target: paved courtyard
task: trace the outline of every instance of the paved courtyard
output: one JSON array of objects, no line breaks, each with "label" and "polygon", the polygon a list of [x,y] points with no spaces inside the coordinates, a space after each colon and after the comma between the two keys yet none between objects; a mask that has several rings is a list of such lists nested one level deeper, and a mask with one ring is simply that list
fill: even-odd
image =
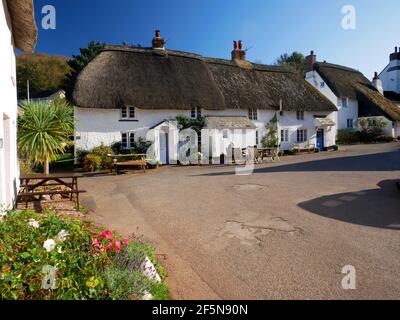
[{"label": "paved courtyard", "polygon": [[[80,186],[89,192],[83,196],[83,202],[90,211],[90,217],[98,223],[117,230],[125,235],[133,234],[142,235],[156,245],[157,251],[169,274],[168,280],[174,298],[179,299],[400,299],[400,192],[396,189],[395,181],[400,181],[400,144],[346,146],[340,152],[313,154],[282,158],[281,162],[258,165],[251,176],[236,176],[233,167],[165,167],[148,173],[84,178]],[[346,264],[356,267],[356,290],[343,290],[341,284],[343,276],[342,269]]]}]

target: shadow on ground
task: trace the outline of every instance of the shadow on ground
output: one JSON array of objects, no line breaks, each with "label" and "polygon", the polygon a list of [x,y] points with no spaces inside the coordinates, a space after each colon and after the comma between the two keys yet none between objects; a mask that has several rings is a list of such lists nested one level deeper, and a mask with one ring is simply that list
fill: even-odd
[{"label": "shadow on ground", "polygon": [[396,186],[397,180],[384,180],[378,184],[379,188],[357,192],[344,193],[321,197],[298,204],[299,207],[312,213],[325,217],[353,224],[396,230],[400,230],[400,192]]},{"label": "shadow on ground", "polygon": [[[343,157],[338,157],[327,159],[316,160],[284,165],[286,164],[271,167],[255,168],[253,173],[267,173],[290,172],[299,172],[346,171],[344,172],[352,171],[356,172],[361,171],[391,171],[400,170],[400,149],[398,151],[374,154],[370,154],[357,156]],[[197,175],[200,176],[213,176],[234,175],[235,171],[233,170],[228,172],[216,172]]]}]

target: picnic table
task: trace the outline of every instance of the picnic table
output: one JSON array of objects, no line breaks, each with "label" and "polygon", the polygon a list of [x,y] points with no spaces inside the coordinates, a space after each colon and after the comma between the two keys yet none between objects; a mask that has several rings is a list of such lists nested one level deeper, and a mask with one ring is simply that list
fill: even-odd
[{"label": "picnic table", "polygon": [[113,159],[113,164],[114,170],[117,174],[118,172],[118,167],[123,166],[128,166],[139,167],[143,169],[144,173],[146,173],[146,167],[147,163],[146,158],[147,154],[128,154],[124,155],[107,155]]},{"label": "picnic table", "polygon": [[242,151],[244,156],[254,158],[255,162],[261,162],[265,158],[270,158],[273,160],[277,159],[280,160],[280,159],[277,148],[261,148],[250,147],[242,149]]},{"label": "picnic table", "polygon": [[[78,179],[84,176],[79,173],[65,173],[61,174],[29,174],[20,176],[20,191],[18,195],[18,201],[24,198],[27,208],[29,199],[33,199],[35,195],[36,196],[49,195],[49,196],[57,194],[62,195],[70,195],[70,200],[72,201],[74,194],[76,197],[76,203],[78,211],[80,207],[79,202],[79,194],[87,191],[78,189]],[[46,190],[47,187],[59,187],[61,186],[65,187],[64,190]],[[41,188],[41,191],[37,191],[38,188]]]}]

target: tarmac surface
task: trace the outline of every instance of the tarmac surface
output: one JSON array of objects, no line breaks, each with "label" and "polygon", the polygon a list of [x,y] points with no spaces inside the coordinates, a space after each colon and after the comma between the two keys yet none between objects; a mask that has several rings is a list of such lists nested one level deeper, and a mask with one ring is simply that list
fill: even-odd
[{"label": "tarmac surface", "polygon": [[[156,246],[160,261],[165,265],[169,275],[167,280],[174,299],[400,299],[400,193],[395,184],[400,180],[400,143],[343,146],[339,152],[309,154],[281,158],[280,162],[267,162],[256,166],[253,175],[235,175],[234,166],[163,167],[146,173],[103,176],[82,179],[80,187],[89,192],[82,196],[82,202],[89,210],[89,217],[99,224],[116,230],[125,235],[141,235]],[[349,265],[355,268],[355,290],[344,290],[342,269]]]}]

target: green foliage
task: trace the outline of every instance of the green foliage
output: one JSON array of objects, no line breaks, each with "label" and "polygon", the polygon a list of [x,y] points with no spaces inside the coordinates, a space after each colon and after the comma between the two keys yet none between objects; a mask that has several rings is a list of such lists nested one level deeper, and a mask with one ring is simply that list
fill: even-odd
[{"label": "green foliage", "polygon": [[18,55],[16,60],[17,66],[17,77],[18,99],[27,99],[27,80],[29,80],[30,92],[31,98],[48,96],[61,88],[65,82],[66,76],[70,71],[70,67],[68,66],[66,58],[61,56],[51,56],[42,53],[40,54],[26,54]]},{"label": "green foliage", "polygon": [[131,149],[123,149],[122,146],[121,142],[116,142],[112,144],[111,148],[114,154],[146,154],[149,148],[152,144],[152,142],[148,141],[147,141],[141,137],[139,137],[137,141],[134,142]]},{"label": "green foliage", "polygon": [[286,66],[296,71],[301,74],[305,74],[305,59],[304,55],[300,53],[295,51],[290,55],[286,53],[281,55],[278,59],[277,59],[275,64],[283,66]]},{"label": "green foliage", "polygon": [[100,165],[101,165],[103,169],[111,169],[112,167],[113,162],[112,157],[107,156],[109,155],[113,155],[114,153],[112,148],[104,145],[105,144],[101,144],[100,146],[93,148],[91,152],[93,154],[91,155],[96,155],[100,157],[101,158],[101,162]]},{"label": "green foliage", "polygon": [[154,247],[149,244],[138,239],[134,239],[128,246],[125,251],[118,255],[106,269],[104,273],[105,282],[111,299],[116,300],[131,300],[133,295],[137,296],[137,299],[141,299],[146,292],[151,293],[154,300],[162,300],[169,299],[169,291],[167,287],[163,282],[159,283],[157,281],[147,278],[142,272],[142,265],[146,257],[152,262],[161,278],[165,278],[166,274],[162,267],[158,264],[156,260]]},{"label": "green foliage", "polygon": [[179,115],[174,119],[177,121],[179,129],[182,130],[190,128],[194,130],[199,134],[201,131],[206,125],[205,118],[203,117],[196,118],[194,119],[186,117],[186,116]]},{"label": "green foliage", "polygon": [[90,153],[84,157],[83,164],[85,171],[89,172],[93,172],[100,166],[102,162],[102,158],[98,155],[97,155]]},{"label": "green foliage", "polygon": [[26,160],[33,162],[35,164],[46,164],[57,159],[57,156],[65,151],[66,147],[70,141],[69,137],[74,131],[75,126],[73,113],[73,109],[66,101],[54,100],[51,105],[40,103],[36,103],[24,102],[18,118],[18,147],[20,154],[26,155]]},{"label": "green foliage", "polygon": [[369,143],[372,142],[383,142],[392,141],[393,139],[389,137],[389,138],[382,135],[383,129],[387,124],[380,118],[376,119],[370,118],[360,118],[358,121],[358,126],[360,130],[358,131],[354,129],[342,129],[338,130],[337,140],[339,144]]},{"label": "green foliage", "polygon": [[277,147],[279,143],[278,136],[277,116],[275,115],[271,120],[269,124],[266,126],[267,132],[267,134],[262,138],[261,142],[263,147],[266,148],[272,148]]},{"label": "green foliage", "polygon": [[[105,262],[105,258],[100,255],[94,255],[91,244],[92,238],[91,227],[78,220],[60,217],[52,212],[47,212],[42,216],[31,211],[9,212],[0,224],[0,279],[0,298],[5,299],[74,299],[78,300],[85,299],[103,299],[107,297],[107,293],[104,287],[104,282],[101,277]],[[45,265],[57,266],[55,289],[51,290],[42,289],[42,281],[44,277],[42,270]],[[55,239],[60,230],[66,230],[69,234],[64,242],[58,241],[53,251],[47,252],[43,246],[44,242],[48,239]],[[30,219],[35,219],[39,224],[39,228],[34,228],[28,224]],[[96,285],[89,286],[90,282]]]},{"label": "green foliage", "polygon": [[82,164],[84,161],[85,156],[90,153],[89,151],[81,149],[77,149],[76,152],[76,157],[78,162]]},{"label": "green foliage", "polygon": [[359,132],[353,129],[340,129],[338,130],[337,139],[337,143],[342,144],[351,144],[358,143],[359,141]]},{"label": "green foliage", "polygon": [[333,148],[334,151],[338,151],[339,150],[339,146],[338,145],[334,145]]}]

